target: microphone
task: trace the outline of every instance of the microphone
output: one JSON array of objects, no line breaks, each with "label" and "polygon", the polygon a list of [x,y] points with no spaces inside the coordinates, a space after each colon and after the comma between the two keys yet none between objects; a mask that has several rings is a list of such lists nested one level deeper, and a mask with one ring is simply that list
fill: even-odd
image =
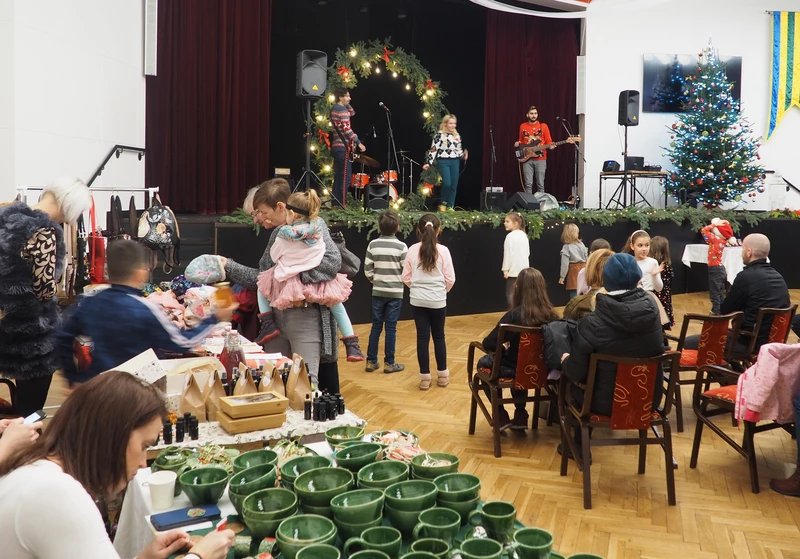
[{"label": "microphone", "polygon": [[383,102],[379,102],[379,106],[388,112],[392,112],[389,109]]},{"label": "microphone", "polygon": [[556,116],[556,120],[559,121],[563,120],[560,116]]},{"label": "microphone", "polygon": [[376,138],[377,138],[376,129],[375,131],[375,126],[372,126],[373,137]]}]

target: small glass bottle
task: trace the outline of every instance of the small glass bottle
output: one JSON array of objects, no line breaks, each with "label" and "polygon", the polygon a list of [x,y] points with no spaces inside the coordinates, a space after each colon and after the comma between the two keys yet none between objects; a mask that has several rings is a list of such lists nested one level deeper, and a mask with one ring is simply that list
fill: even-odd
[{"label": "small glass bottle", "polygon": [[341,395],[337,393],[336,395],[337,399],[337,411],[338,415],[343,415],[346,411],[344,399]]},{"label": "small glass bottle", "polygon": [[304,404],[304,420],[312,420],[312,403],[310,394],[306,394]]},{"label": "small glass bottle", "polygon": [[173,438],[172,423],[168,420],[164,420],[162,430],[162,435],[164,444],[168,445],[172,444]]},{"label": "small glass bottle", "polygon": [[185,420],[181,417],[177,419],[176,424],[175,442],[179,443],[184,441],[185,429]]}]

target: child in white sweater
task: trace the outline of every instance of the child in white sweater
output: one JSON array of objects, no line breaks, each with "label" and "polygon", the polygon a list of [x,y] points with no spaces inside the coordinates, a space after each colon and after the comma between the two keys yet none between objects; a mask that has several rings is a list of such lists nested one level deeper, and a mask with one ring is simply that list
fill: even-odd
[{"label": "child in white sweater", "polygon": [[624,251],[633,254],[642,272],[642,278],[640,282],[640,287],[652,295],[658,308],[661,319],[661,325],[668,324],[669,320],[662,304],[656,292],[660,292],[663,288],[663,282],[661,277],[665,264],[659,263],[656,259],[649,256],[650,250],[651,239],[648,233],[643,230],[637,230],[632,234]]},{"label": "child in white sweater", "polygon": [[525,220],[519,212],[510,212],[505,216],[504,223],[505,230],[509,232],[504,241],[504,254],[501,268],[506,282],[505,290],[508,303],[511,307],[516,280],[521,270],[529,268],[530,247],[529,240],[525,231]]}]

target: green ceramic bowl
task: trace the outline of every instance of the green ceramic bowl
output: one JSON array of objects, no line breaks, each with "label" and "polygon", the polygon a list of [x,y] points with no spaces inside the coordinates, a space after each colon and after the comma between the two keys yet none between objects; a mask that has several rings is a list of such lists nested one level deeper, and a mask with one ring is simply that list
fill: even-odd
[{"label": "green ceramic bowl", "polygon": [[[412,477],[418,479],[433,479],[441,475],[458,471],[460,462],[458,457],[452,454],[435,452],[433,453],[425,453],[414,456],[411,460],[411,469]],[[448,465],[432,466],[422,464],[427,460],[445,460],[451,463]]]},{"label": "green ceramic bowl", "polygon": [[244,453],[234,458],[233,465],[234,473],[236,473],[255,466],[267,464],[271,464],[277,467],[278,459],[279,458],[277,453],[271,450],[265,449],[259,449]]},{"label": "green ceramic bowl", "polygon": [[439,497],[449,502],[469,501],[478,495],[481,487],[481,481],[478,477],[471,474],[459,473],[452,473],[439,476],[433,480],[439,491]]},{"label": "green ceramic bowl", "polygon": [[292,492],[282,488],[271,488],[258,491],[246,497],[243,502],[243,511],[247,514],[254,518],[265,520],[283,519],[295,513],[298,506],[298,500],[296,495]]},{"label": "green ceramic bowl", "polygon": [[266,489],[275,486],[277,479],[277,471],[275,465],[271,464],[262,464],[256,466],[250,467],[233,475],[230,480],[229,493],[235,493],[241,496],[245,496],[262,489]]},{"label": "green ceramic bowl", "polygon": [[323,516],[327,518],[333,519],[333,514],[332,510],[330,506],[316,506],[305,503],[301,503],[302,509],[303,514],[309,514]]},{"label": "green ceramic bowl", "polygon": [[[164,470],[174,471],[178,477],[189,468],[187,461],[189,455],[192,451],[182,451],[179,447],[173,446],[169,446],[161,451],[156,458],[151,466],[151,471],[154,472]],[[182,488],[179,480],[177,478],[174,491],[174,496],[180,495]]]},{"label": "green ceramic bowl", "polygon": [[297,559],[340,559],[342,553],[335,546],[327,544],[313,544],[299,550],[296,556]]},{"label": "green ceramic bowl", "polygon": [[314,455],[307,455],[290,459],[280,468],[281,478],[282,482],[287,481],[293,485],[296,478],[303,473],[315,469],[331,466],[331,460],[326,457]]},{"label": "green ceramic bowl", "polygon": [[360,441],[363,439],[365,429],[361,427],[347,426],[342,426],[338,427],[335,427],[325,432],[325,437],[330,446],[335,450],[337,447],[343,443],[353,441]]},{"label": "green ceramic bowl", "polygon": [[368,443],[364,442],[340,447],[333,453],[333,457],[338,466],[345,468],[355,473],[365,466],[376,461],[382,449],[381,445],[374,443]]},{"label": "green ceramic bowl", "polygon": [[394,527],[400,531],[405,537],[410,537],[418,521],[420,510],[412,511],[402,511],[394,509],[387,503],[384,507],[384,514],[391,524]]},{"label": "green ceramic bowl", "polygon": [[337,527],[339,536],[342,541],[346,541],[350,538],[360,537],[363,532],[369,528],[380,526],[383,519],[382,516],[361,524],[354,524],[346,523],[334,518],[334,522]]},{"label": "green ceramic bowl", "polygon": [[381,517],[385,498],[383,492],[379,489],[358,489],[360,490],[349,491],[335,496],[331,501],[330,505],[333,511],[334,519],[350,524],[362,524]]},{"label": "green ceramic bowl", "polygon": [[288,559],[294,559],[299,550],[310,545],[319,543],[326,544],[334,544],[337,534],[337,529],[332,520],[321,516],[304,514],[288,518],[281,523],[277,529],[275,537],[280,547],[282,556]]},{"label": "green ceramic bowl", "polygon": [[245,510],[241,517],[245,524],[251,532],[253,538],[259,539],[275,537],[277,529],[282,522],[288,518],[293,517],[297,513],[296,508],[285,516],[269,520],[254,517],[253,515]]},{"label": "green ceramic bowl", "polygon": [[395,483],[402,481],[407,480],[409,476],[409,467],[407,463],[398,461],[386,460],[367,465],[357,472],[358,487],[363,488],[378,488],[383,489]]},{"label": "green ceramic bowl", "polygon": [[328,467],[311,470],[300,475],[294,482],[294,489],[303,504],[329,507],[332,498],[353,488],[354,478],[353,473],[343,468]]},{"label": "green ceramic bowl", "polygon": [[398,433],[409,439],[414,446],[418,445],[419,437],[411,431],[387,430],[382,430],[380,431],[376,431],[368,435],[368,441],[379,444],[385,448],[390,444],[385,438],[389,433]]},{"label": "green ceramic bowl", "polygon": [[441,491],[437,498],[437,506],[451,509],[459,513],[462,525],[467,525],[469,513],[476,509],[480,502],[480,496],[477,496],[468,501],[449,501],[443,498]]},{"label": "green ceramic bowl", "polygon": [[224,469],[220,467],[205,467],[192,470],[188,470],[180,475],[179,479],[183,490],[191,501],[192,505],[216,504],[222,495],[228,482],[229,476],[228,472]]},{"label": "green ceramic bowl", "polygon": [[438,491],[437,487],[433,482],[425,480],[409,480],[396,483],[386,488],[384,492],[387,505],[398,511],[420,511],[432,507],[436,504],[436,498]]}]

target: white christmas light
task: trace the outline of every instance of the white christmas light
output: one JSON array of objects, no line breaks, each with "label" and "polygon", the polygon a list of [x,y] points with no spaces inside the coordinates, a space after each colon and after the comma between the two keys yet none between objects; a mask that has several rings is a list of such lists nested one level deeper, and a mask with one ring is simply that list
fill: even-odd
[{"label": "white christmas light", "polygon": [[356,49],[351,49],[349,53],[351,57],[355,57],[357,54],[357,53]]}]

